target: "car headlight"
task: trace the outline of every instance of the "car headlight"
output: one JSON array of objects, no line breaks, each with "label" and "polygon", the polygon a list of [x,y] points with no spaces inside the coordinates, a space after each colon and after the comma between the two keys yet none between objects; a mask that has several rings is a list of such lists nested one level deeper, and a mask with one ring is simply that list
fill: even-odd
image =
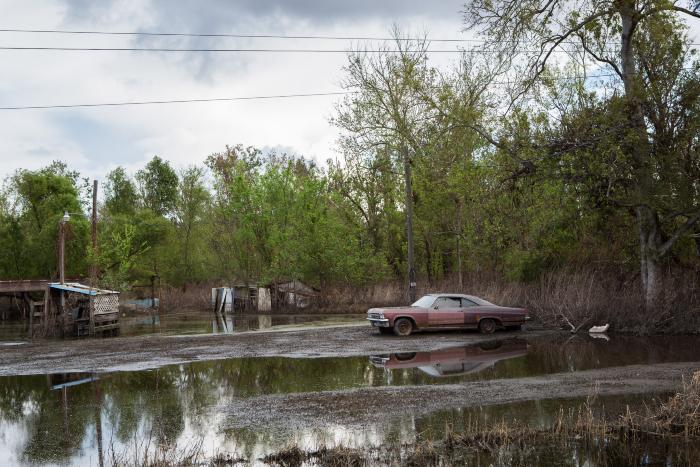
[{"label": "car headlight", "polygon": [[374,319],[384,319],[384,316],[382,311],[379,311],[374,309],[370,309],[368,312],[368,317]]}]

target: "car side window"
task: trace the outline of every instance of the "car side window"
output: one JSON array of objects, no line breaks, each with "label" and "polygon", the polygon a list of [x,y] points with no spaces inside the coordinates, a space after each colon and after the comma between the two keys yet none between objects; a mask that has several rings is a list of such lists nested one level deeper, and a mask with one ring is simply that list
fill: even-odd
[{"label": "car side window", "polygon": [[461,306],[464,307],[469,307],[476,306],[478,305],[474,302],[465,298],[461,298]]},{"label": "car side window", "polygon": [[436,305],[437,309],[441,310],[448,309],[460,308],[461,304],[459,299],[451,297],[441,297],[436,301]]}]

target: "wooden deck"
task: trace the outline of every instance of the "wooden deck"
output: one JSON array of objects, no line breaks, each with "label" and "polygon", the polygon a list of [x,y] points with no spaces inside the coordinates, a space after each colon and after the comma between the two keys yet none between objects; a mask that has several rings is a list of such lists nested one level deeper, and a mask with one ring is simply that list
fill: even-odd
[{"label": "wooden deck", "polygon": [[29,292],[44,292],[51,281],[47,280],[9,280],[5,281],[0,281],[0,294],[24,293]]},{"label": "wooden deck", "polygon": [[[28,319],[28,332],[31,339],[37,330],[41,335],[69,335],[80,336],[110,333],[117,334],[120,328],[118,292],[94,288],[75,282],[68,282],[61,284],[48,280],[0,280],[0,295],[11,296],[19,299],[24,305],[23,315]],[[35,300],[40,293],[44,300]]]}]

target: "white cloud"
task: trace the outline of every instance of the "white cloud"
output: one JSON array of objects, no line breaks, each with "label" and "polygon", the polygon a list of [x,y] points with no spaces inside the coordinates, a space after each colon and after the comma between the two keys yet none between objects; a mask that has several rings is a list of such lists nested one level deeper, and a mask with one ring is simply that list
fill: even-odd
[{"label": "white cloud", "polygon": [[[86,175],[101,178],[119,164],[134,171],[155,154],[172,161],[177,168],[200,162],[209,154],[238,143],[263,147],[283,147],[323,164],[332,154],[337,131],[327,123],[338,97],[315,97],[311,98],[85,109],[20,111],[0,111],[0,176],[21,168],[36,168],[58,158]],[[290,94],[339,90],[345,58],[344,54],[170,54],[111,52],[22,52],[0,51],[0,105],[35,105]],[[401,20],[407,28],[452,36],[460,35],[459,1],[437,10],[424,7],[422,2],[399,3],[410,7],[403,16],[381,19],[387,8],[371,12],[375,2],[365,2],[349,8],[347,1],[317,9],[317,2],[213,2],[202,8],[202,2],[178,1],[178,8],[169,8],[173,2],[127,0],[112,2],[42,0],[44,1],[0,0],[4,27],[29,28],[188,31],[212,31],[330,35],[386,35],[394,20]],[[192,45],[184,39],[133,39],[121,37],[41,35],[0,33],[2,45],[122,46],[163,44]],[[351,44],[340,42],[321,42],[254,40],[198,40],[195,45],[230,46],[346,48]]]}]

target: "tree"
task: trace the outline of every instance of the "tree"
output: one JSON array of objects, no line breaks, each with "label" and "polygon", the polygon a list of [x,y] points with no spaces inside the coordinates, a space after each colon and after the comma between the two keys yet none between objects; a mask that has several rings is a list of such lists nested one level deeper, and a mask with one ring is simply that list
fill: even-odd
[{"label": "tree", "polygon": [[204,183],[204,169],[192,165],[183,172],[179,183],[177,200],[174,211],[175,228],[178,234],[175,238],[178,244],[176,251],[177,280],[185,283],[202,277],[204,270],[204,261],[207,257],[206,246],[205,227],[208,223],[209,209],[211,197]]},{"label": "tree", "polygon": [[163,160],[159,156],[154,156],[144,169],[138,171],[136,176],[144,206],[161,216],[166,216],[172,213],[175,207],[177,201],[178,187],[178,176],[168,162]]},{"label": "tree", "polygon": [[[427,106],[416,91],[416,83],[427,80],[425,74],[429,72],[425,64],[427,59],[425,42],[396,40],[397,54],[391,51],[371,56],[360,51],[350,55],[346,71],[349,75],[343,87],[359,91],[344,100],[333,123],[346,131],[345,138],[349,140],[346,145],[355,147],[364,152],[371,152],[377,148],[391,153],[402,168],[405,194],[404,205],[406,224],[408,296],[411,301],[415,300],[415,277],[413,227],[413,207],[412,170],[413,158],[423,156],[422,131],[425,127],[422,123],[431,116],[425,112]],[[395,37],[400,37],[400,31],[394,30]]]},{"label": "tree", "polygon": [[139,204],[138,196],[135,185],[126,173],[123,167],[117,167],[108,174],[103,185],[105,196],[105,207],[110,214],[120,214],[133,215]]},{"label": "tree", "polygon": [[[617,102],[611,101],[607,108],[610,121],[608,127],[614,129],[619,154],[609,172],[607,193],[609,202],[634,212],[637,224],[641,277],[646,305],[651,308],[660,297],[661,262],[679,240],[689,233],[700,221],[700,204],[695,186],[698,156],[696,122],[698,103],[698,72],[695,63],[688,72],[687,42],[678,15],[700,18],[700,3],[664,0],[640,1],[630,0],[590,0],[578,2],[566,2],[558,0],[473,0],[466,5],[465,20],[468,28],[476,29],[489,40],[486,48],[502,57],[508,56],[521,77],[514,94],[518,100],[543,79],[554,65],[557,50],[566,49],[574,56],[580,56],[583,70],[590,63],[609,69],[621,82]],[[592,138],[599,139],[605,136],[596,130]],[[567,142],[567,152],[572,146]]]},{"label": "tree", "polygon": [[0,246],[0,256],[8,259],[0,264],[0,275],[10,278],[51,278],[57,275],[57,234],[59,222],[65,212],[72,213],[71,220],[67,225],[66,250],[66,273],[70,276],[80,275],[86,273],[86,257],[88,233],[88,222],[82,214],[79,174],[67,171],[65,164],[54,163],[46,168],[34,171],[24,170],[17,171],[12,178],[5,194],[4,211],[0,219],[0,235],[4,240]]}]

